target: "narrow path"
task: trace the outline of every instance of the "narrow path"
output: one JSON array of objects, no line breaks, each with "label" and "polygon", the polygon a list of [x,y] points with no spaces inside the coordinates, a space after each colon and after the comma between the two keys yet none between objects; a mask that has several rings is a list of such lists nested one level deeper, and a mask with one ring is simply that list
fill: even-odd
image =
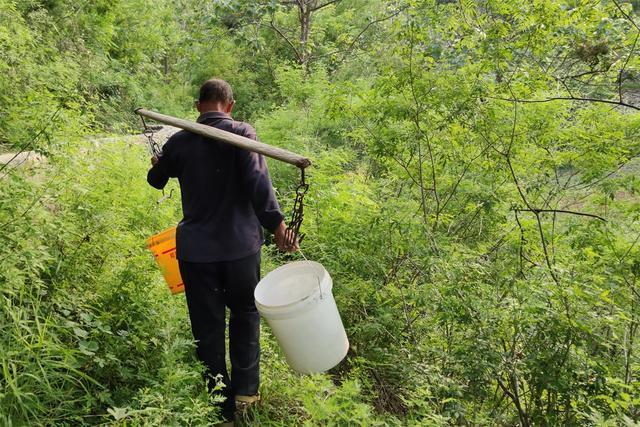
[{"label": "narrow path", "polygon": [[33,151],[24,151],[26,152],[14,153],[7,153],[0,155],[0,166],[11,162],[11,167],[15,167],[27,164],[36,164],[41,162],[44,160],[44,156]]},{"label": "narrow path", "polygon": [[[17,153],[13,152],[0,154],[0,165],[11,163],[10,167],[16,167],[32,165],[36,165],[46,161],[46,157],[34,151],[25,151]],[[146,144],[147,140],[146,136],[141,134],[131,135],[109,137],[86,136],[82,138],[97,145],[106,143],[124,141],[133,143]],[[167,141],[165,140],[181,129],[170,126],[161,126],[154,134],[155,141],[161,146]]]}]

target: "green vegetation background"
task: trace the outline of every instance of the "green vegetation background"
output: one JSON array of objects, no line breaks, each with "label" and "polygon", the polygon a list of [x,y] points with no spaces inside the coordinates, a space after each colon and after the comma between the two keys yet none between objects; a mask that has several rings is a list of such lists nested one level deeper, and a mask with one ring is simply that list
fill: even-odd
[{"label": "green vegetation background", "polygon": [[[145,245],[145,239],[181,219],[178,195],[158,205],[160,194],[144,183],[149,160],[144,146],[125,136],[141,130],[132,110],[139,106],[194,119],[192,104],[199,83],[213,75],[227,79],[236,90],[236,118],[254,123],[262,141],[302,153],[313,159],[304,228],[306,256],[324,264],[334,278],[334,292],[352,345],[347,360],[329,374],[303,377],[291,373],[266,325],[263,329],[263,403],[244,417],[245,425],[636,425],[640,419],[640,186],[637,157],[640,151],[639,41],[640,19],[628,1],[538,0],[393,1],[363,0],[284,2],[165,0],[0,0],[0,153],[34,150],[46,157],[45,163],[24,167],[0,166],[0,425],[202,425],[214,420],[196,363],[183,296],[170,296]],[[285,212],[289,212],[298,176],[294,167],[270,162],[274,183]],[[264,272],[291,259],[266,247]]]}]

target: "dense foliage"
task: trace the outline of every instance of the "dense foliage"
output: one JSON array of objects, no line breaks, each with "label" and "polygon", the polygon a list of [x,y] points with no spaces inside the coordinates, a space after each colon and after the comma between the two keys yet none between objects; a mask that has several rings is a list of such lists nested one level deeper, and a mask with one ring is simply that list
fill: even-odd
[{"label": "dense foliage", "polygon": [[[236,88],[237,117],[255,124],[260,140],[308,155],[313,160],[302,250],[331,271],[336,298],[351,342],[348,358],[329,374],[301,378],[289,370],[266,325],[263,329],[263,402],[243,420],[250,425],[634,425],[640,422],[640,119],[640,4],[622,0],[331,1],[80,1],[0,0],[0,153],[35,150],[47,156],[45,164],[0,167],[0,423],[11,425],[69,425],[111,423],[118,425],[201,425],[214,419],[194,355],[183,296],[170,297],[145,247],[145,238],[180,219],[179,196],[163,201],[144,181],[148,159],[138,139],[121,135],[139,127],[132,108],[142,106],[193,119],[192,100],[200,81],[215,75],[226,79]],[[269,163],[283,210],[290,211],[298,173],[291,165]],[[264,271],[295,258],[266,247]]]}]

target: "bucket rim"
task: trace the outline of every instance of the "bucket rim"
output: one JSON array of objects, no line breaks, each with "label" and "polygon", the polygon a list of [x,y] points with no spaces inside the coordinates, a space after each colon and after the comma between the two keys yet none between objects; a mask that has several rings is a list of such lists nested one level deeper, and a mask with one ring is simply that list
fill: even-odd
[{"label": "bucket rim", "polygon": [[[310,260],[298,260],[284,264],[271,271],[260,280],[254,291],[254,298],[256,306],[268,310],[279,310],[288,308],[301,303],[309,302],[322,292],[331,292],[331,280],[327,271],[321,263]],[[319,281],[320,288],[314,287],[313,291],[307,295],[301,298],[286,304],[272,305],[261,303],[256,296],[256,292],[261,283],[267,279],[271,275],[300,264],[310,265],[321,272],[321,276],[317,276]],[[330,279],[327,281],[327,277]]]},{"label": "bucket rim", "polygon": [[154,246],[165,242],[168,240],[175,239],[177,231],[177,226],[173,226],[166,229],[151,236],[147,238],[146,243],[149,249]]}]

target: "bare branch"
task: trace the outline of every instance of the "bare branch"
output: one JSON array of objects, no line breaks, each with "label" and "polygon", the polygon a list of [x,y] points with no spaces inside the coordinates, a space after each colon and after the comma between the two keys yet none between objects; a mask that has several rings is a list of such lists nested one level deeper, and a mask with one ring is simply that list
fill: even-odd
[{"label": "bare branch", "polygon": [[347,53],[351,51],[360,37],[373,25],[390,19],[398,15],[409,7],[405,6],[395,12],[389,15],[369,22],[351,41],[348,46],[344,49],[335,50],[321,55],[316,56],[316,58],[328,56],[335,54],[342,53]]},{"label": "bare branch", "polygon": [[338,2],[342,0],[331,0],[329,1],[328,1],[323,4],[310,8],[310,11],[313,12],[317,10],[321,9],[325,7]]},{"label": "bare branch", "polygon": [[443,211],[449,202],[455,194],[460,183],[466,174],[471,165],[479,158],[490,148],[490,144],[488,144],[475,156],[468,162],[465,165],[461,174],[456,181],[449,194],[442,204],[441,211]]},{"label": "bare branch", "polygon": [[631,57],[633,56],[638,40],[640,37],[640,30],[636,36],[633,43],[632,47],[625,61],[619,71],[618,78],[618,85],[619,101],[623,103],[623,92],[622,87],[624,79],[624,73]]},{"label": "bare branch", "polygon": [[640,27],[636,23],[631,16],[628,15],[622,8],[617,0],[612,0],[615,5],[625,18],[639,31],[640,31]]},{"label": "bare branch", "polygon": [[516,212],[532,212],[536,214],[541,213],[552,213],[557,214],[555,213],[569,214],[588,217],[600,220],[606,223],[606,219],[598,215],[594,214],[580,212],[561,209],[548,209],[526,208],[514,208],[513,210]]},{"label": "bare branch", "polygon": [[299,62],[302,63],[302,58],[298,50],[295,46],[282,32],[279,28],[275,26],[273,19],[270,23],[270,27],[287,42],[294,52]]},{"label": "bare branch", "polygon": [[367,24],[354,38],[348,46],[347,51],[351,50],[353,46],[360,37],[373,25],[390,19],[398,15],[409,7],[405,6],[390,15],[372,21]]},{"label": "bare branch", "polygon": [[[433,190],[434,197],[436,205],[435,210],[435,218],[431,229],[435,231],[438,225],[441,211],[441,203],[438,191],[436,168],[436,164],[430,139],[428,134],[423,131],[420,122],[420,114],[422,109],[422,105],[418,98],[415,89],[415,78],[413,70],[413,60],[414,44],[413,33],[411,31],[409,57],[409,83],[411,93],[415,107],[413,118],[414,123],[419,135],[425,139],[431,168],[431,183]],[[418,174],[420,182],[423,183],[423,157],[421,140],[417,139],[418,161]],[[426,196],[423,190],[421,194],[424,221],[427,226],[427,215]]]}]

